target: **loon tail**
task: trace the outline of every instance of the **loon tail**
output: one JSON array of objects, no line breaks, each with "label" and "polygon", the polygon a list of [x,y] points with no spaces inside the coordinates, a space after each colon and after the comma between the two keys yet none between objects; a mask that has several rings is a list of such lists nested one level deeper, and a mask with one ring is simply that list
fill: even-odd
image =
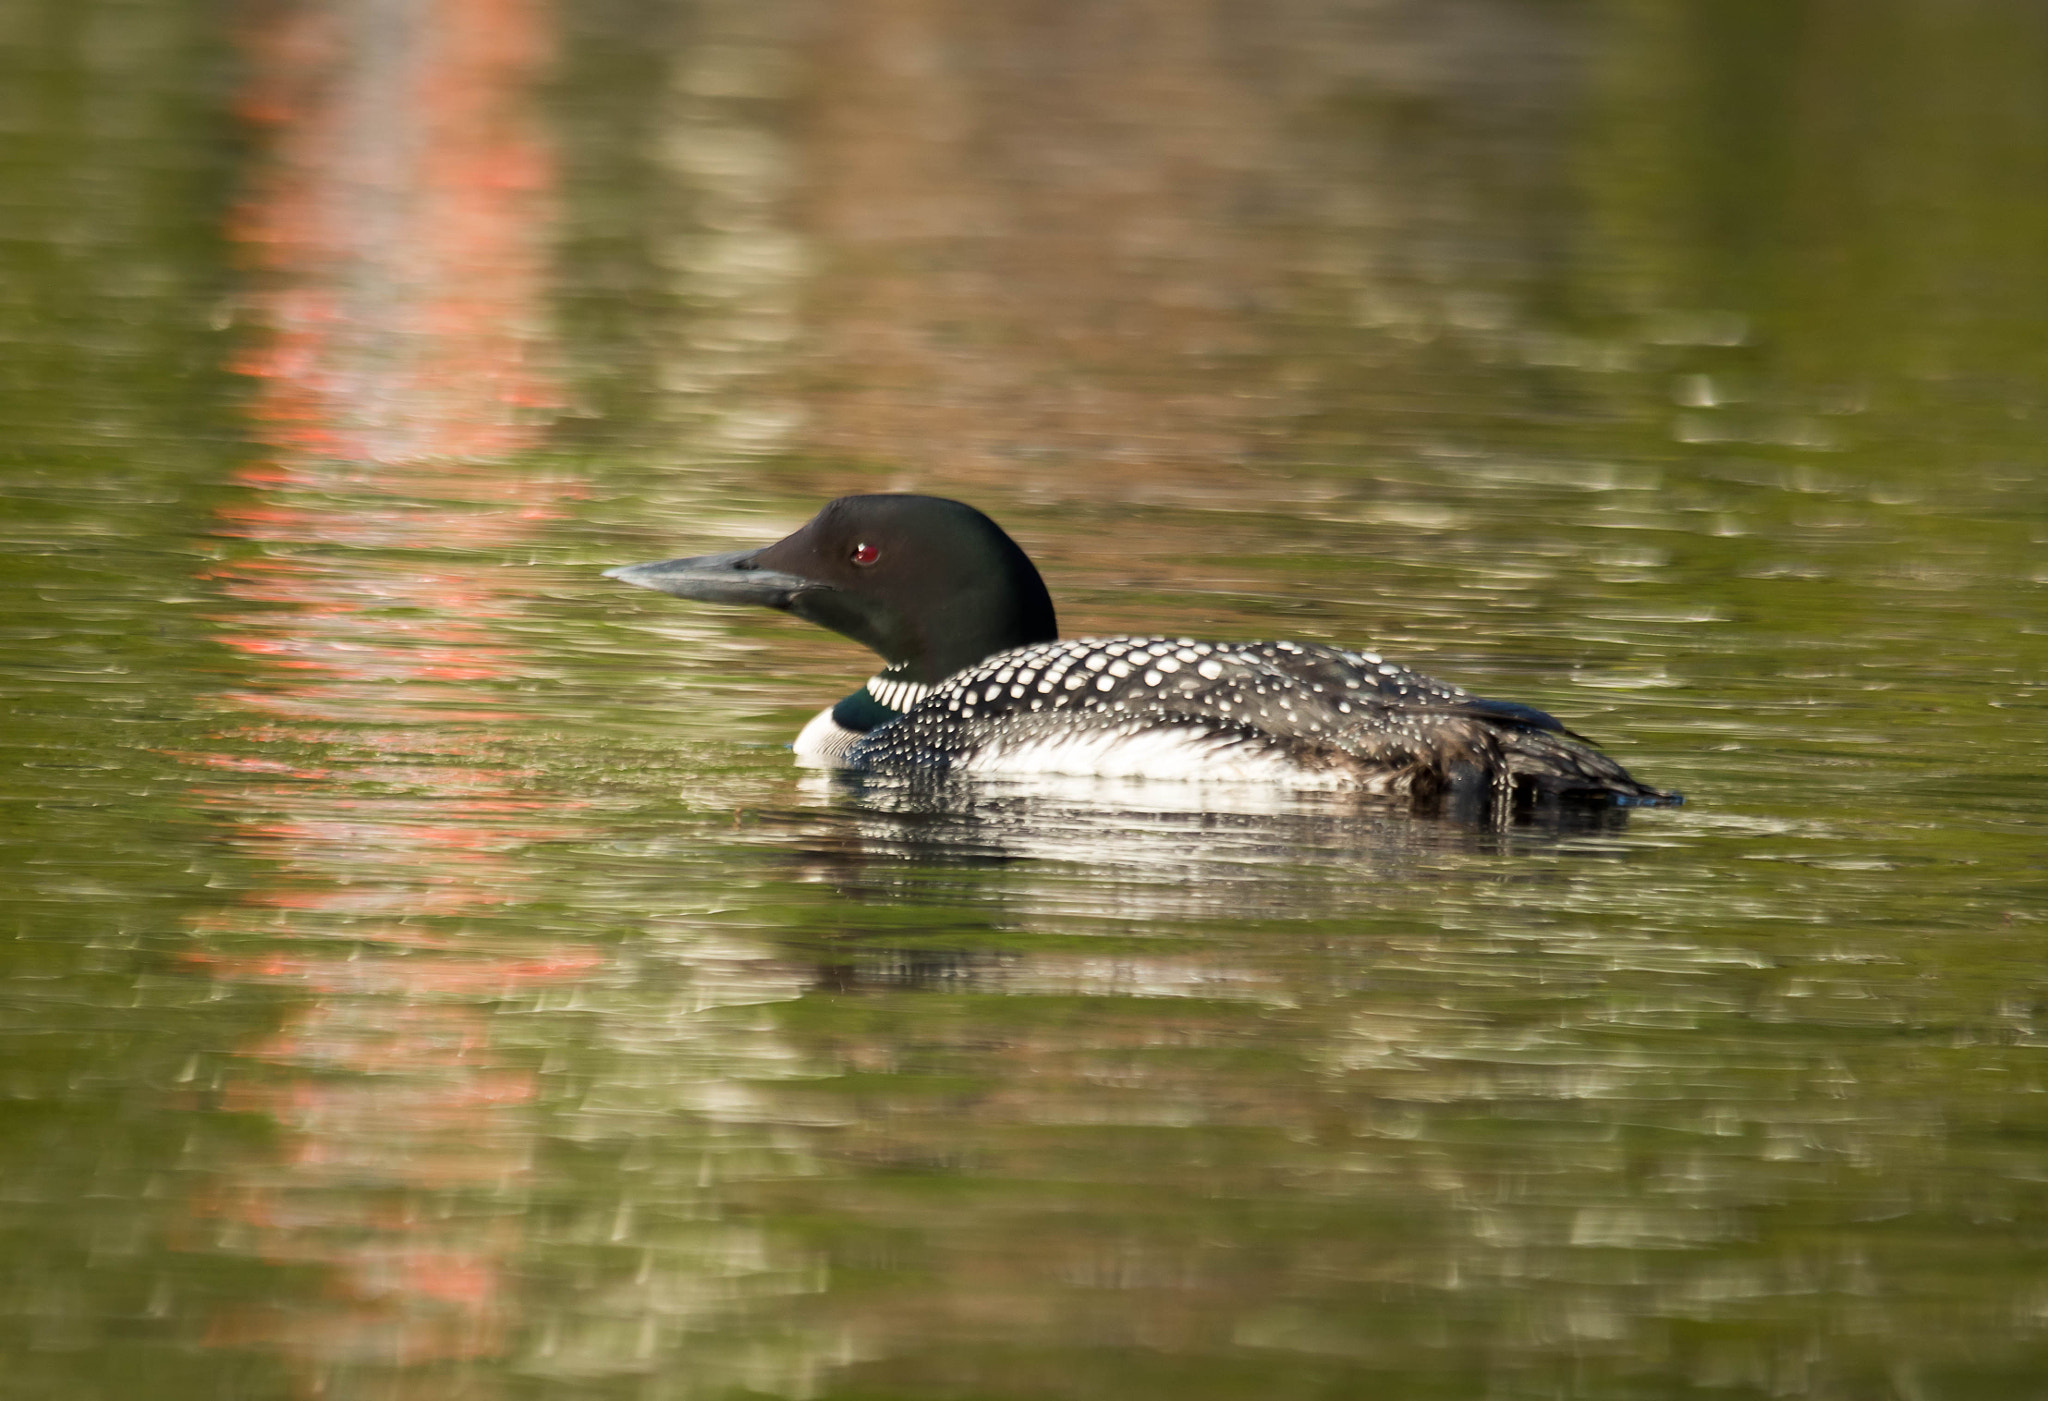
[{"label": "loon tail", "polygon": [[1572,733],[1544,712],[1512,704],[1475,700],[1455,707],[1416,707],[1393,711],[1394,724],[1383,715],[1370,715],[1325,740],[1310,741],[1314,751],[1343,756],[1335,762],[1355,764],[1366,777],[1393,775],[1375,791],[1407,793],[1422,801],[1448,799],[1456,804],[1518,811],[1536,803],[1562,801],[1577,805],[1644,806],[1679,805],[1682,795],[1643,784],[1589,741]]},{"label": "loon tail", "polygon": [[1622,806],[1676,806],[1684,803],[1681,793],[1651,787],[1633,778],[1623,767],[1585,741],[1562,730],[1503,725],[1494,731],[1505,767],[1505,783],[1512,785],[1517,797],[1556,798],[1580,801],[1603,801]]}]

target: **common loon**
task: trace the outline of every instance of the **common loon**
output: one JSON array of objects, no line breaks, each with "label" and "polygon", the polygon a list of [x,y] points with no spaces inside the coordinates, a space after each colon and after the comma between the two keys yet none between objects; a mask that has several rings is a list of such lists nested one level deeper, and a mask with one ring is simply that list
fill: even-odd
[{"label": "common loon", "polygon": [[1164,636],[1059,637],[1051,598],[1030,559],[992,519],[964,503],[917,494],[839,497],[791,536],[761,549],[617,567],[606,576],[693,600],[763,605],[792,613],[864,644],[885,659],[886,668],[807,724],[793,745],[801,762],[879,773],[961,772],[1255,780],[1429,799],[1451,792],[1495,794],[1519,803],[1549,795],[1632,805],[1682,802],[1678,795],[1647,786],[1544,712],[1522,704],[1484,699],[1363,652],[1296,642],[1219,643]]}]

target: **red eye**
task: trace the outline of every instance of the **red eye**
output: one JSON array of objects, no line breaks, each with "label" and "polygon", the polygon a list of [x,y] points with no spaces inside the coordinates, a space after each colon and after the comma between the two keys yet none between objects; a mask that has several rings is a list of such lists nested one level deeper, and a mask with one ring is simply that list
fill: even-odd
[{"label": "red eye", "polygon": [[851,557],[854,564],[862,566],[871,565],[878,560],[880,552],[876,546],[865,543],[855,545]]}]

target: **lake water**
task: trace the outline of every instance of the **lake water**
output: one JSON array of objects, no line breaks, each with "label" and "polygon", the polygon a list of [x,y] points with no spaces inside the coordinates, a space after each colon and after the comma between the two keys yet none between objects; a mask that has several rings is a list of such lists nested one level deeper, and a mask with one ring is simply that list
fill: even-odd
[{"label": "lake water", "polygon": [[[2019,0],[1020,3],[764,0],[336,0],[224,15],[193,0],[21,0],[0,27],[0,428],[6,783],[0,814],[0,1394],[42,1398],[818,1398],[823,1401],[1199,1398],[2038,1398],[2048,1387],[2048,220],[2048,14]],[[1594,820],[1479,827],[1330,795],[1152,784],[989,785],[926,796],[796,770],[788,739],[873,668],[860,648],[783,616],[687,604],[601,579],[604,566],[772,541],[838,493],[909,488],[973,500],[1040,562],[1069,633],[1133,631],[1366,646],[1479,692],[1544,705],[1688,806]]]}]

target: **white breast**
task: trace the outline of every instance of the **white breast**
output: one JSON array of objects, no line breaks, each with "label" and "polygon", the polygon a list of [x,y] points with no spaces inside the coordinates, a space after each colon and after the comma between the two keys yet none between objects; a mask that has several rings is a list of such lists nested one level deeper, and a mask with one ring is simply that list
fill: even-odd
[{"label": "white breast", "polygon": [[1214,734],[1198,726],[1174,726],[1131,731],[1115,728],[990,742],[953,764],[954,771],[1001,776],[1054,775],[1189,782],[1241,782],[1282,785],[1296,789],[1371,791],[1356,773],[1325,769],[1308,769],[1277,749],[1245,740],[1237,733]]},{"label": "white breast", "polygon": [[843,766],[847,753],[865,736],[860,732],[846,729],[835,721],[832,707],[828,707],[812,718],[799,733],[792,745],[798,763],[807,767],[833,768]]}]

